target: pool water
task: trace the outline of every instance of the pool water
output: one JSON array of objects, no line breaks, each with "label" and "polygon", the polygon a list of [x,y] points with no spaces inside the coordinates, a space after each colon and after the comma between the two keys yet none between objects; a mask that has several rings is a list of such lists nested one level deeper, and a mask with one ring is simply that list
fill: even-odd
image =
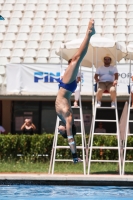
[{"label": "pool water", "polygon": [[0,185],[0,200],[59,200],[57,199],[62,200],[60,199],[67,200],[94,200],[92,199],[99,200],[129,200],[133,199],[133,187],[117,187],[105,186],[101,187],[97,186],[49,186],[29,185]]}]

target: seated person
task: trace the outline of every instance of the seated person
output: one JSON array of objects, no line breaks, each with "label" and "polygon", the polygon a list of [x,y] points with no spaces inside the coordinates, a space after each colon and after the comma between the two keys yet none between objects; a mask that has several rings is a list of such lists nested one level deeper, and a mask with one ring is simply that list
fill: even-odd
[{"label": "seated person", "polygon": [[0,134],[4,133],[5,131],[4,127],[2,126],[0,126]]},{"label": "seated person", "polygon": [[97,107],[101,107],[101,101],[103,92],[106,90],[109,92],[110,92],[112,103],[111,102],[111,107],[115,107],[116,93],[116,87],[118,79],[118,72],[116,67],[111,65],[111,60],[112,60],[111,56],[107,54],[108,55],[105,55],[103,59],[104,63],[104,65],[98,68],[97,69],[94,78],[95,80],[98,84],[98,88],[96,96],[97,96]]},{"label": "seated person", "polygon": [[106,129],[103,128],[103,124],[104,123],[100,122],[99,121],[98,126],[95,130],[95,133],[106,133]]},{"label": "seated person", "polygon": [[33,134],[36,129],[35,125],[32,123],[31,119],[25,119],[25,123],[21,126],[21,131],[22,129],[24,135],[25,134],[33,135]]}]

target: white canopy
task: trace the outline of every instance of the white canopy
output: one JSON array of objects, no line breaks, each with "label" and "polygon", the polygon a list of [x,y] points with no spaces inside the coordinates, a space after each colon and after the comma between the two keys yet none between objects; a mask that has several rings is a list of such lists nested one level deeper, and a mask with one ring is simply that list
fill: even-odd
[{"label": "white canopy", "polygon": [[[126,56],[127,52],[126,48],[124,47],[119,43],[113,40],[107,38],[101,37],[99,37],[95,35],[93,35],[90,40],[90,44],[89,45],[88,50],[84,58],[81,63],[81,66],[90,67],[92,67],[92,63],[96,66],[94,67],[102,66],[103,64],[103,57],[106,55],[110,55],[112,59],[112,65],[115,65],[117,59],[118,63],[122,58]],[[60,48],[56,50],[56,54],[60,56],[64,59],[68,61],[77,51],[77,50],[80,46],[84,38],[79,38],[66,43],[62,43]]]},{"label": "white canopy", "polygon": [[126,58],[129,59],[133,60],[133,44],[132,46],[131,44],[127,46],[127,54]]}]

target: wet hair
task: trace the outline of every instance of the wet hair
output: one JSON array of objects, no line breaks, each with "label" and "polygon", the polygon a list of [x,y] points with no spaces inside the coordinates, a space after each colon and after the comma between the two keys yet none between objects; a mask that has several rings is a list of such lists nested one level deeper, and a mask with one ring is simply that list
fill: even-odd
[{"label": "wet hair", "polygon": [[[73,136],[76,135],[76,131],[77,132],[75,124],[73,124],[72,127],[72,132]],[[65,138],[67,138],[67,131],[65,129],[65,133],[59,133]],[[61,125],[67,127],[63,124],[61,124]]]},{"label": "wet hair", "polygon": [[[67,138],[67,134],[66,129],[64,133],[59,133],[65,138]],[[66,128],[65,124],[61,121],[59,125],[64,126]]]}]

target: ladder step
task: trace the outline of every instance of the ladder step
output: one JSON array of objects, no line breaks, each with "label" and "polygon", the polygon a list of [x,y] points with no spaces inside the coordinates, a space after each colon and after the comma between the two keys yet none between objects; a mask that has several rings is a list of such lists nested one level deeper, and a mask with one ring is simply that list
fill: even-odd
[{"label": "ladder step", "polygon": [[[131,150],[133,150],[133,147],[126,147],[126,149]],[[125,149],[125,148],[124,147],[124,149]]]},{"label": "ladder step", "polygon": [[[74,121],[81,121],[81,119],[74,119]],[[60,118],[59,121],[62,121]]]},{"label": "ladder step", "polygon": [[73,109],[80,108],[80,106],[76,106],[76,107],[75,106],[71,106],[71,108],[75,108]]},{"label": "ladder step", "polygon": [[119,160],[89,160],[92,162],[119,162]]},{"label": "ladder step", "polygon": [[133,160],[125,160],[125,162],[128,162],[133,163]]},{"label": "ladder step", "polygon": [[133,120],[129,120],[129,122],[133,122]]},{"label": "ladder step", "polygon": [[[76,134],[76,135],[80,135],[84,134],[79,132],[77,133]],[[58,131],[57,134],[61,135]]]},{"label": "ladder step", "polygon": [[114,109],[115,111],[115,108],[113,107],[97,107],[97,109]]},{"label": "ladder step", "polygon": [[[67,159],[55,159],[55,161],[68,161],[73,162],[73,160]],[[80,162],[83,162],[83,160],[80,160]]]},{"label": "ladder step", "polygon": [[120,148],[118,147],[112,147],[108,146],[110,147],[98,146],[92,146],[92,149],[115,149],[113,150],[118,149]]},{"label": "ladder step", "polygon": [[128,133],[127,136],[133,136],[133,133]]},{"label": "ladder step", "polygon": [[[54,148],[59,149],[69,149],[71,147],[69,146],[57,146]],[[84,149],[82,148],[86,149],[86,147],[78,146],[75,147],[78,149]]]},{"label": "ladder step", "polygon": [[117,122],[117,120],[106,120],[100,119],[102,120],[98,119],[94,121],[99,122],[99,121],[106,122]]},{"label": "ladder step", "polygon": [[110,136],[115,135],[116,137],[117,133],[92,133],[95,135],[107,135],[105,136],[112,135]]}]

